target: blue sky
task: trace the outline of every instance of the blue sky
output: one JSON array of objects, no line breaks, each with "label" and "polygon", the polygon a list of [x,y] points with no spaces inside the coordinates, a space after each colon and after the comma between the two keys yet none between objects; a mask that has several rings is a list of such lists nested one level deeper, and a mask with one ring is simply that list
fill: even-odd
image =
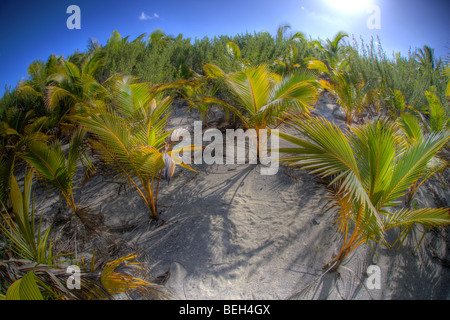
[{"label": "blue sky", "polygon": [[[93,1],[77,0],[5,1],[0,2],[0,25],[3,35],[0,50],[0,95],[4,92],[5,85],[14,88],[19,80],[26,78],[28,65],[37,59],[46,60],[51,53],[67,56],[77,50],[84,51],[90,37],[104,44],[114,29],[123,36],[130,35],[131,39],[159,28],[172,35],[182,34],[193,39],[225,34],[230,35],[264,30],[274,34],[280,25],[288,24],[292,27],[291,31],[301,31],[315,39],[319,37],[323,39],[330,38],[341,30],[354,35],[358,40],[361,35],[366,41],[373,37],[380,36],[383,49],[390,55],[394,51],[399,51],[406,55],[409,48],[421,47],[426,44],[434,48],[437,56],[450,54],[449,18],[450,0],[360,0],[359,3],[367,1],[366,6],[355,12],[345,4],[356,0],[182,0],[147,0],[109,1],[99,0]],[[80,6],[81,13],[81,29],[69,30],[65,24],[70,15],[66,11],[71,4]],[[369,29],[365,23],[371,15],[366,9],[374,4],[380,8],[381,29]]]}]

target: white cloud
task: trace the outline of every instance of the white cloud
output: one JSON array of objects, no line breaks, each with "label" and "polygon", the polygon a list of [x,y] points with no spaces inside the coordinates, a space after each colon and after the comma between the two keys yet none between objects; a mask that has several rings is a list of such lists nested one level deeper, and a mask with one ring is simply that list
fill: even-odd
[{"label": "white cloud", "polygon": [[305,7],[303,6],[301,6],[301,10],[305,10]]},{"label": "white cloud", "polygon": [[144,13],[146,12],[142,12],[139,18],[141,20],[148,20],[146,19],[151,18]]},{"label": "white cloud", "polygon": [[159,15],[156,13],[155,13],[151,16],[148,15],[143,11],[139,17],[140,20],[146,20],[159,19]]}]

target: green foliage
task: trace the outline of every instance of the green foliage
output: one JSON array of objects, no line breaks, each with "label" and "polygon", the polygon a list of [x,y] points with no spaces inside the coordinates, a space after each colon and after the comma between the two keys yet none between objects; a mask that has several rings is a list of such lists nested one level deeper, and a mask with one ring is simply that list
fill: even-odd
[{"label": "green foliage", "polygon": [[7,197],[11,180],[11,176],[15,174],[15,170],[20,160],[19,155],[30,142],[35,141],[44,141],[48,137],[40,131],[47,121],[47,117],[36,118],[34,111],[30,110],[26,112],[14,107],[10,107],[6,112],[0,124],[0,200],[4,205],[8,206]]},{"label": "green foliage", "polygon": [[52,189],[60,193],[68,205],[71,209],[73,213],[78,214],[77,205],[74,200],[73,191],[73,184],[75,173],[79,169],[78,165],[80,160],[88,171],[92,171],[92,165],[85,152],[84,139],[86,132],[81,129],[77,129],[72,136],[67,154],[63,149],[60,141],[49,144],[39,141],[35,141],[31,142],[28,149],[21,157],[23,159],[36,170],[39,177]]},{"label": "green foliage", "polygon": [[[325,180],[334,208],[338,209],[339,228],[346,236],[340,253],[333,262],[342,260],[361,243],[372,240],[384,243],[383,232],[394,227],[401,227],[403,237],[416,222],[430,228],[448,223],[448,211],[441,209],[404,209],[388,212],[387,208],[398,204],[398,199],[406,194],[412,195],[424,181],[448,165],[435,154],[448,141],[450,81],[448,56],[442,61],[436,58],[432,48],[424,46],[403,56],[397,53],[390,57],[384,52],[379,39],[368,44],[343,41],[348,35],[341,31],[331,39],[308,39],[300,32],[288,33],[290,26],[282,25],[273,36],[266,31],[192,40],[181,35],[171,36],[158,29],[149,34],[142,34],[133,40],[114,31],[104,46],[90,41],[84,53],[78,50],[65,59],[52,54],[46,62],[36,60],[28,67],[28,79],[21,81],[15,89],[8,89],[0,101],[0,200],[17,215],[25,217],[25,210],[18,209],[21,202],[29,201],[28,190],[20,197],[14,175],[18,161],[24,159],[49,186],[60,193],[75,213],[81,213],[73,197],[73,179],[80,161],[88,168],[92,168],[84,152],[85,132],[77,127],[81,124],[89,134],[89,141],[96,153],[117,175],[135,186],[148,207],[152,218],[158,219],[157,198],[161,178],[171,179],[176,164],[189,168],[167,143],[170,133],[165,130],[172,97],[181,92],[192,108],[197,108],[206,122],[210,103],[217,103],[232,111],[249,128],[261,129],[275,127],[287,111],[306,112],[316,100],[320,91],[317,79],[332,93],[347,112],[348,124],[364,108],[390,120],[378,120],[359,126],[352,126],[345,133],[326,121],[292,117],[291,125],[307,137],[308,141],[281,133],[282,137],[297,145],[297,149],[283,150],[296,154],[284,160],[310,170]],[[50,261],[51,251],[44,255],[48,234],[39,230],[37,239],[33,237],[34,219],[19,218],[18,225],[5,219],[16,250],[21,250],[28,259]],[[52,292],[57,296],[72,297],[56,280],[63,271],[54,269]],[[61,141],[50,142],[51,134],[60,139],[68,122],[71,136],[68,152],[64,152]],[[33,286],[29,269],[21,266],[23,280],[14,285],[12,291],[23,286]],[[97,277],[95,298],[108,296],[109,292]],[[159,95],[163,89],[181,89],[170,96]],[[114,271],[126,258],[104,272],[115,278]],[[111,289],[120,289],[121,283],[111,278]],[[0,263],[0,271],[9,270],[5,263]],[[38,279],[49,270],[43,272],[34,274]],[[88,292],[81,292],[80,297],[89,297]]]},{"label": "green foliage", "polygon": [[340,72],[333,70],[331,74],[331,80],[329,81],[322,80],[321,82],[325,89],[329,90],[336,99],[338,103],[344,110],[346,114],[347,125],[351,125],[356,115],[361,113],[365,108],[367,106],[369,97],[368,95],[370,86],[352,74],[345,72]]},{"label": "green foliage", "polygon": [[[136,83],[130,84],[123,82],[118,82],[112,95],[112,104],[100,110],[90,110],[85,117],[79,117],[78,120],[93,137],[90,142],[100,158],[105,163],[111,168],[113,174],[132,184],[145,202],[153,219],[158,219],[157,198],[159,183],[164,168],[169,167],[173,168],[174,160],[170,157],[164,157],[165,153],[171,155],[171,151],[167,150],[165,140],[171,133],[165,131],[171,102],[171,97],[160,98],[156,87],[151,87],[149,83]],[[165,177],[170,180],[173,170]],[[184,165],[177,158],[179,164]],[[134,179],[139,180],[138,184]]]},{"label": "green foliage", "polygon": [[[392,102],[396,99],[395,95],[399,92],[403,95],[404,102],[409,106],[417,110],[421,111],[422,106],[427,104],[426,90],[433,86],[435,89],[435,93],[444,108],[447,118],[450,113],[450,106],[447,101],[446,96],[446,87],[449,79],[445,76],[443,64],[435,61],[435,59],[431,57],[428,49],[418,49],[418,51],[410,51],[406,57],[396,53],[390,58],[384,52],[379,38],[375,43],[374,39],[367,45],[362,40],[360,45],[354,38],[352,46],[347,46],[348,58],[346,59],[348,67],[346,70],[361,78],[375,90],[377,91],[378,101],[372,102],[381,106],[380,113],[385,108],[392,111]],[[435,62],[432,68],[432,64],[429,59]],[[417,57],[421,57],[422,61]]]},{"label": "green foliage", "polygon": [[87,108],[103,104],[108,94],[106,89],[96,80],[95,75],[104,63],[106,53],[102,50],[96,50],[88,55],[80,57],[80,61],[77,64],[68,60],[61,59],[57,67],[55,72],[48,77],[49,84],[46,89],[46,93],[44,97],[45,103],[49,110],[59,113],[60,117],[82,113]]},{"label": "green foliage", "polygon": [[427,114],[428,112],[428,120],[424,123],[428,131],[441,131],[445,129],[449,128],[450,121],[449,117],[445,113],[445,111],[442,104],[436,94],[432,91],[427,90],[425,93],[428,103]]},{"label": "green foliage", "polygon": [[33,271],[30,271],[22,278],[15,281],[8,289],[6,293],[6,300],[44,300],[44,299],[36,283],[36,277]]},{"label": "green foliage", "polygon": [[302,138],[279,132],[280,137],[292,143],[296,147],[288,148],[281,148],[280,152],[291,154],[281,159],[291,166],[298,166],[323,179],[329,194],[330,206],[336,210],[338,227],[345,237],[339,254],[325,267],[336,267],[354,250],[361,244],[372,240],[390,246],[384,236],[385,231],[397,227],[403,229],[398,239],[402,241],[414,224],[421,224],[428,228],[450,224],[450,216],[447,208],[428,208],[415,210],[400,208],[387,210],[400,204],[399,199],[407,193],[423,175],[430,161],[450,138],[449,131],[433,132],[407,144],[394,122],[387,120],[375,120],[360,126],[351,126],[349,131],[343,132],[334,124],[322,118],[300,117],[292,115],[288,123],[306,138]]},{"label": "green foliage", "polygon": [[13,251],[22,258],[39,263],[46,264],[50,264],[60,256],[53,256],[52,251],[52,244],[49,238],[50,227],[44,232],[41,226],[41,219],[37,228],[35,224],[35,214],[34,201],[31,194],[33,173],[30,169],[25,175],[23,191],[20,190],[17,182],[14,176],[11,177],[11,182],[10,201],[12,205],[11,213],[16,218],[12,220],[9,214],[1,214],[4,225],[0,223],[0,229],[11,243]]},{"label": "green foliage", "polygon": [[210,103],[204,101],[202,97],[213,97],[216,93],[219,87],[213,83],[209,83],[205,78],[198,78],[191,81],[182,87],[181,92],[182,96],[188,104],[190,109],[195,109],[199,112],[202,117],[203,123],[206,127],[208,124],[208,115],[210,107]]}]

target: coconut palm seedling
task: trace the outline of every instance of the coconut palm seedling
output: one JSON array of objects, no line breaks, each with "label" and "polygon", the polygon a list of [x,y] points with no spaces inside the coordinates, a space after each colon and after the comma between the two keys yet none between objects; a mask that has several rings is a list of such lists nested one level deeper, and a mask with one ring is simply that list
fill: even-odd
[{"label": "coconut palm seedling", "polygon": [[137,269],[142,269],[137,262],[133,262],[138,255],[130,254],[108,262],[103,268],[94,268],[94,258],[89,267],[83,261],[68,267],[60,264],[52,265],[38,264],[32,261],[21,259],[12,259],[0,262],[1,287],[6,289],[5,293],[0,293],[0,300],[115,300],[118,294],[123,293],[129,297],[129,293],[137,293],[144,298],[155,299],[165,299],[169,298],[163,286],[147,281],[133,275]]},{"label": "coconut palm seedling", "polygon": [[424,44],[423,48],[419,48],[415,54],[416,60],[419,64],[422,71],[429,71],[433,72],[440,68],[441,61],[437,59],[436,59],[434,51],[435,50],[430,47]]},{"label": "coconut palm seedling", "polygon": [[[59,259],[72,253],[53,255],[54,247],[50,238],[51,226],[44,231],[42,227],[42,214],[37,226],[35,222],[36,214],[32,192],[33,170],[28,170],[25,174],[23,191],[21,191],[14,175],[11,179],[10,201],[13,205],[10,213],[1,213],[0,231],[8,242],[14,257],[6,261],[0,261],[0,300],[32,300],[55,299],[71,300],[76,299],[113,299],[115,294],[132,292],[137,291],[143,294],[150,294],[154,297],[165,298],[163,287],[135,277],[129,272],[139,268],[139,263],[133,262],[138,256],[130,254],[109,262],[98,271],[95,267],[95,253],[88,268],[83,261],[63,260]],[[79,284],[79,288],[72,288],[68,286],[72,275],[63,263],[70,262],[77,263]],[[5,208],[5,212],[9,211]]]},{"label": "coconut palm seedling", "polygon": [[[305,36],[302,32],[297,32],[292,35],[288,37],[285,36],[285,30],[291,28],[289,25],[279,26],[277,33],[276,39],[276,43],[279,48],[283,48],[283,53],[274,61],[273,65],[276,72],[282,75],[284,75],[294,71],[299,68],[305,67],[308,58],[302,59],[300,58],[304,54],[307,47],[307,42]],[[304,46],[300,46],[297,44],[300,43],[304,44]],[[302,49],[299,53],[299,47]]]},{"label": "coconut palm seedling", "polygon": [[[162,98],[158,94],[158,90],[146,83],[134,83],[130,84],[122,81],[117,83],[113,92],[112,104],[103,108],[89,110],[85,117],[77,117],[82,126],[93,136],[89,140],[91,145],[101,160],[112,169],[112,173],[130,183],[139,193],[149,210],[151,217],[156,220],[160,217],[157,207],[157,199],[160,179],[165,178],[169,181],[175,169],[176,164],[191,169],[178,155],[179,150],[170,150],[165,140],[172,134],[166,131],[167,120],[170,113],[171,98],[167,96]],[[190,146],[185,146],[183,150],[187,151]]]},{"label": "coconut palm seedling", "polygon": [[445,91],[445,94],[447,98],[447,100],[450,100],[450,55],[449,57],[448,55],[443,58],[443,73],[447,78],[447,83]]},{"label": "coconut palm seedling", "polygon": [[227,86],[235,96],[239,103],[237,106],[233,106],[219,99],[212,97],[205,97],[203,101],[224,105],[238,116],[246,128],[256,130],[253,138],[257,149],[258,159],[265,142],[260,140],[260,130],[272,127],[277,121],[277,117],[281,117],[288,110],[292,110],[298,112],[309,112],[313,103],[317,100],[320,87],[313,72],[303,71],[289,74],[283,77],[275,73],[271,73],[266,65],[247,68],[242,71],[226,74],[221,69],[214,65],[207,63],[204,67],[207,76],[221,79]]},{"label": "coconut palm seedling", "polygon": [[71,210],[74,215],[78,216],[85,226],[89,226],[90,222],[87,219],[87,212],[79,207],[74,197],[74,177],[81,163],[88,177],[93,171],[93,165],[86,153],[85,146],[85,141],[86,131],[78,127],[72,135],[68,148],[67,154],[63,148],[61,142],[57,141],[48,143],[40,141],[36,141],[30,142],[26,150],[19,156],[24,160],[34,169],[39,179],[51,190],[59,192],[61,199],[64,199],[67,205]]},{"label": "coconut palm seedling", "polygon": [[20,95],[30,95],[39,97],[44,99],[45,93],[46,88],[49,83],[49,76],[58,71],[58,66],[60,62],[61,58],[51,54],[45,63],[39,60],[35,61],[28,67],[27,73],[29,79],[25,80],[19,82],[18,90]]},{"label": "coconut palm seedling", "polygon": [[98,82],[95,76],[99,69],[104,65],[105,59],[105,52],[99,49],[82,58],[81,67],[78,67],[75,63],[62,59],[57,67],[55,72],[50,75],[47,80],[49,84],[46,88],[44,98],[47,108],[52,112],[57,112],[59,118],[61,128],[67,127],[68,131],[74,130],[77,125],[74,117],[85,112],[87,109],[101,107],[110,100],[110,91],[116,81],[123,78],[120,74],[113,75],[107,79],[102,83]]},{"label": "coconut palm seedling", "polygon": [[56,71],[49,76],[47,81],[50,83],[46,90],[45,100],[47,107],[51,110],[57,107],[60,102],[64,102],[69,111],[73,112],[75,109],[79,111],[87,105],[92,104],[106,93],[104,89],[97,81],[94,76],[97,71],[104,63],[105,55],[103,51],[97,50],[84,58],[80,69],[76,64],[65,60],[61,59]]},{"label": "coconut palm seedling", "polygon": [[230,61],[231,65],[235,66],[239,69],[241,70],[246,68],[250,66],[250,63],[244,59],[242,57],[241,51],[239,47],[236,43],[230,41],[226,43],[226,49],[227,55]]},{"label": "coconut palm seedling", "polygon": [[340,31],[335,35],[333,39],[326,39],[325,44],[322,40],[317,40],[311,41],[311,45],[319,49],[320,53],[325,56],[324,61],[328,69],[337,71],[341,69],[346,64],[344,59],[341,58],[342,47],[340,44],[343,38],[348,37],[348,34],[342,31]]},{"label": "coconut palm seedling", "polygon": [[320,80],[322,86],[326,89],[336,98],[339,105],[343,108],[346,115],[346,121],[348,126],[350,126],[354,120],[355,116],[362,112],[369,102],[369,98],[370,86],[357,78],[357,77],[347,72],[331,71],[331,81]]},{"label": "coconut palm seedling", "polygon": [[359,245],[373,241],[391,247],[384,236],[386,231],[395,228],[401,229],[398,240],[402,243],[413,226],[417,224],[430,228],[448,225],[450,221],[448,208],[426,208],[414,210],[396,207],[401,203],[400,199],[408,192],[410,187],[423,173],[429,162],[450,138],[450,133],[446,131],[435,132],[424,135],[422,139],[407,144],[395,123],[388,120],[375,120],[361,126],[353,126],[344,132],[334,124],[322,118],[301,117],[292,115],[288,123],[306,138],[301,138],[280,132],[279,136],[293,144],[293,148],[282,148],[279,152],[291,154],[280,159],[287,164],[307,170],[325,181],[331,208],[337,213],[336,224],[343,237],[342,245],[337,255],[324,266],[327,270],[335,270]]},{"label": "coconut palm seedling", "polygon": [[[447,168],[448,162],[443,159],[439,153],[438,153],[428,161],[422,173],[411,185],[405,199],[405,204],[408,208],[420,186],[433,176],[440,174]],[[425,132],[427,132],[421,124],[417,116],[411,113],[402,113],[396,121],[401,131],[406,144],[410,145],[416,142],[422,141],[425,137]],[[436,130],[430,132],[438,132]]]},{"label": "coconut palm seedling", "polygon": [[202,101],[202,97],[207,96],[214,96],[218,90],[218,85],[210,84],[202,78],[197,78],[187,82],[181,89],[181,93],[184,98],[187,102],[190,109],[195,109],[199,112],[202,117],[203,123],[206,126],[208,126],[208,121],[210,110],[210,103]]},{"label": "coconut palm seedling", "polygon": [[389,117],[394,121],[403,114],[408,111],[415,111],[415,109],[411,106],[406,103],[405,98],[403,94],[400,90],[394,89],[396,90],[389,89],[389,94],[387,94],[385,99],[384,99],[387,103],[388,110],[389,114]]},{"label": "coconut palm seedling", "polygon": [[320,71],[318,72],[328,71],[326,65],[322,62],[311,57],[301,58],[298,50],[296,46],[290,45],[287,50],[286,54],[278,59],[275,60],[273,64],[276,72],[283,76],[293,72],[299,71],[301,69],[314,69]]},{"label": "coconut palm seedling", "polygon": [[[450,126],[450,121],[446,115],[443,107],[435,93],[432,91],[426,91],[425,94],[428,101],[428,105],[421,108],[425,114],[410,107],[413,112],[404,112],[396,119],[404,135],[406,143],[410,144],[416,141],[424,140],[425,132],[429,134],[435,132],[447,131]],[[448,163],[442,155],[443,154],[438,154],[431,158],[426,167],[422,176],[416,181],[412,185],[406,199],[406,205],[409,206],[419,187],[430,178],[438,174],[442,174],[444,170],[448,167]]]},{"label": "coconut palm seedling", "polygon": [[348,34],[344,32],[341,31],[336,34],[332,40],[328,39],[326,41],[325,52],[327,59],[328,66],[332,69],[336,68],[338,66],[339,62],[339,55],[341,51],[342,46],[340,46],[340,42],[341,42],[343,38],[348,37]]},{"label": "coconut palm seedling", "polygon": [[446,114],[443,106],[436,94],[433,90],[433,87],[429,90],[425,91],[425,94],[429,105],[423,108],[427,110],[427,115],[426,120],[422,116],[424,126],[428,132],[435,131],[439,131],[444,130],[450,128],[450,119]]},{"label": "coconut palm seedling", "polygon": [[11,177],[15,174],[15,170],[20,160],[19,154],[24,151],[28,144],[34,141],[46,141],[49,137],[41,131],[48,118],[44,117],[35,118],[35,114],[32,110],[25,112],[15,107],[11,107],[6,111],[2,121],[0,121],[0,149],[1,153],[0,158],[0,201],[8,208],[8,195],[10,188]]},{"label": "coconut palm seedling", "polygon": [[[25,174],[23,191],[21,191],[14,175],[11,176],[11,189],[9,195],[10,203],[13,205],[9,214],[0,213],[3,223],[0,223],[0,229],[5,236],[10,241],[13,252],[22,259],[33,261],[40,264],[53,264],[55,260],[64,255],[58,255],[54,256],[52,252],[52,243],[49,237],[50,227],[45,231],[42,230],[42,215],[38,226],[35,225],[35,209],[31,191],[32,187],[33,174],[33,170],[28,170]],[[9,211],[4,208],[5,212]]]}]

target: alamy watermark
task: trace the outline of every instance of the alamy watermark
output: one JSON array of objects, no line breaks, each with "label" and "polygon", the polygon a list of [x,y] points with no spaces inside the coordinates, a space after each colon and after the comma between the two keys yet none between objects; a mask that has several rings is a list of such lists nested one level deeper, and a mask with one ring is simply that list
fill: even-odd
[{"label": "alamy watermark", "polygon": [[[66,25],[69,30],[77,29],[81,29],[81,8],[77,5],[71,5],[67,7],[66,13],[71,15],[66,19]],[[370,16],[366,19],[366,25],[368,29],[381,29],[381,8],[377,5],[372,5],[367,8],[367,12]]]},{"label": "alamy watermark", "polygon": [[375,5],[372,5],[367,8],[367,13],[371,15],[366,19],[366,25],[368,29],[381,29],[381,10],[379,6]]},{"label": "alamy watermark", "polygon": [[[366,273],[367,277],[365,283],[366,288],[370,290],[376,290],[381,289],[381,270],[379,266],[375,265],[371,265],[367,267]],[[67,266],[66,273],[71,275],[67,279],[66,283],[66,287],[70,290],[77,289],[77,290],[81,289],[81,272],[79,266],[75,265]]]},{"label": "alamy watermark", "polygon": [[81,29],[81,10],[79,6],[75,5],[69,5],[71,6],[67,7],[66,13],[71,15],[67,18],[66,23],[67,28],[70,30],[77,29]]},{"label": "alamy watermark", "polygon": [[368,289],[372,290],[377,289],[381,289],[381,270],[379,266],[375,265],[371,265],[367,267],[366,273],[368,276],[365,284]]},{"label": "alamy watermark", "polygon": [[66,285],[69,290],[77,289],[81,289],[81,281],[80,274],[81,272],[79,266],[75,265],[72,265],[68,267],[67,266],[66,273],[70,275],[66,281]]}]

